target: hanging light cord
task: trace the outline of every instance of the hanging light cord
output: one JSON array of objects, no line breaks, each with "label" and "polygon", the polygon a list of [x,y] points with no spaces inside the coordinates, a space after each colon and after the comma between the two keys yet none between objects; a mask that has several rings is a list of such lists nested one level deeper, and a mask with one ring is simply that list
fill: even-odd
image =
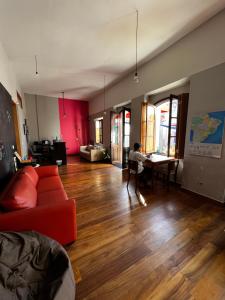
[{"label": "hanging light cord", "polygon": [[105,110],[105,90],[106,92],[105,86],[105,82],[106,76],[104,74],[104,112]]},{"label": "hanging light cord", "polygon": [[35,54],[35,63],[36,71],[36,75],[38,75],[37,61],[37,56]]},{"label": "hanging light cord", "polygon": [[40,141],[40,136],[39,123],[38,110],[37,95],[35,95],[35,102],[36,116],[37,129],[38,141]]},{"label": "hanging light cord", "polygon": [[139,14],[137,9],[136,11],[136,73],[137,75],[138,61],[138,32],[139,18]]}]

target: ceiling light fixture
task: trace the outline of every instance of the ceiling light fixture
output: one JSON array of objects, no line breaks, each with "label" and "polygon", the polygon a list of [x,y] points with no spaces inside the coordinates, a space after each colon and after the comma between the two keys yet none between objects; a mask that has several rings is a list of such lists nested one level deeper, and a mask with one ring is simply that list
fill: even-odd
[{"label": "ceiling light fixture", "polygon": [[139,17],[139,13],[137,9],[136,12],[136,65],[135,70],[134,81],[137,83],[141,82],[140,81],[140,79],[138,73],[138,33]]},{"label": "ceiling light fixture", "polygon": [[105,85],[106,77],[104,74],[104,115],[106,115],[105,105],[106,95],[106,90]]},{"label": "ceiling light fixture", "polygon": [[35,70],[35,76],[38,77],[39,76],[38,69],[37,56],[36,54],[35,56],[35,68],[36,72]]},{"label": "ceiling light fixture", "polygon": [[65,105],[64,92],[62,92],[62,99],[63,113],[63,118],[66,118],[67,114],[66,116]]}]

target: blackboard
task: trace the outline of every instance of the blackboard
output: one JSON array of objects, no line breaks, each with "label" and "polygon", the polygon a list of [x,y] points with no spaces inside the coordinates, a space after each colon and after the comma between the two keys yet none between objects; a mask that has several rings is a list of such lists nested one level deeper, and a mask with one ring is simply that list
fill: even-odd
[{"label": "blackboard", "polygon": [[12,107],[13,103],[11,97],[7,91],[0,82],[0,192],[2,190],[10,179],[12,175],[15,171],[14,162],[14,157],[13,152],[14,154],[13,145],[15,148],[16,142],[14,124],[13,120]]}]

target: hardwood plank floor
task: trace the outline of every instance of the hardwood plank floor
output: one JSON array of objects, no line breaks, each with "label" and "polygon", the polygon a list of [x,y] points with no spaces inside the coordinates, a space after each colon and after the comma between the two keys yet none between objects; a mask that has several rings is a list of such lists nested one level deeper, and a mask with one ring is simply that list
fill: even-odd
[{"label": "hardwood plank floor", "polygon": [[225,208],[210,200],[184,191],[172,186],[169,191],[158,182],[154,191],[150,189],[140,189],[140,194],[136,196],[132,183],[128,193],[126,187],[126,175],[120,169],[109,164],[97,163],[89,163],[76,158],[70,158],[67,166],[60,167],[60,172],[63,183],[69,197],[76,199],[77,209],[78,240],[67,249],[75,272],[79,274],[76,300],[85,299],[144,299],[199,299],[204,300],[225,299]]}]

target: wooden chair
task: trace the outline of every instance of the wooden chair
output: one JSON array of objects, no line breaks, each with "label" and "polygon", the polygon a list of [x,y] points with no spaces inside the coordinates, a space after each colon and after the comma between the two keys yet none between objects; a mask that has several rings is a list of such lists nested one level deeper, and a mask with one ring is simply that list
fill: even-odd
[{"label": "wooden chair", "polygon": [[[138,181],[139,181],[138,168],[138,163],[137,161],[129,160],[128,161],[128,173],[127,188],[128,189],[129,184],[131,175],[135,176],[135,192],[137,191]],[[134,174],[130,172],[133,171],[134,173]]]},{"label": "wooden chair", "polygon": [[25,166],[30,166],[28,165],[35,166],[36,166],[36,163],[33,161],[29,159],[27,160],[23,160],[22,158],[16,150],[14,153],[14,155],[16,158],[17,165],[19,169]]},{"label": "wooden chair", "polygon": [[166,180],[167,186],[169,186],[170,179],[171,175],[173,176],[175,184],[177,181],[177,174],[179,163],[179,159],[174,159],[176,160],[171,161],[166,165],[168,166],[159,166],[156,170],[156,172],[162,176],[165,182],[165,178]]}]

